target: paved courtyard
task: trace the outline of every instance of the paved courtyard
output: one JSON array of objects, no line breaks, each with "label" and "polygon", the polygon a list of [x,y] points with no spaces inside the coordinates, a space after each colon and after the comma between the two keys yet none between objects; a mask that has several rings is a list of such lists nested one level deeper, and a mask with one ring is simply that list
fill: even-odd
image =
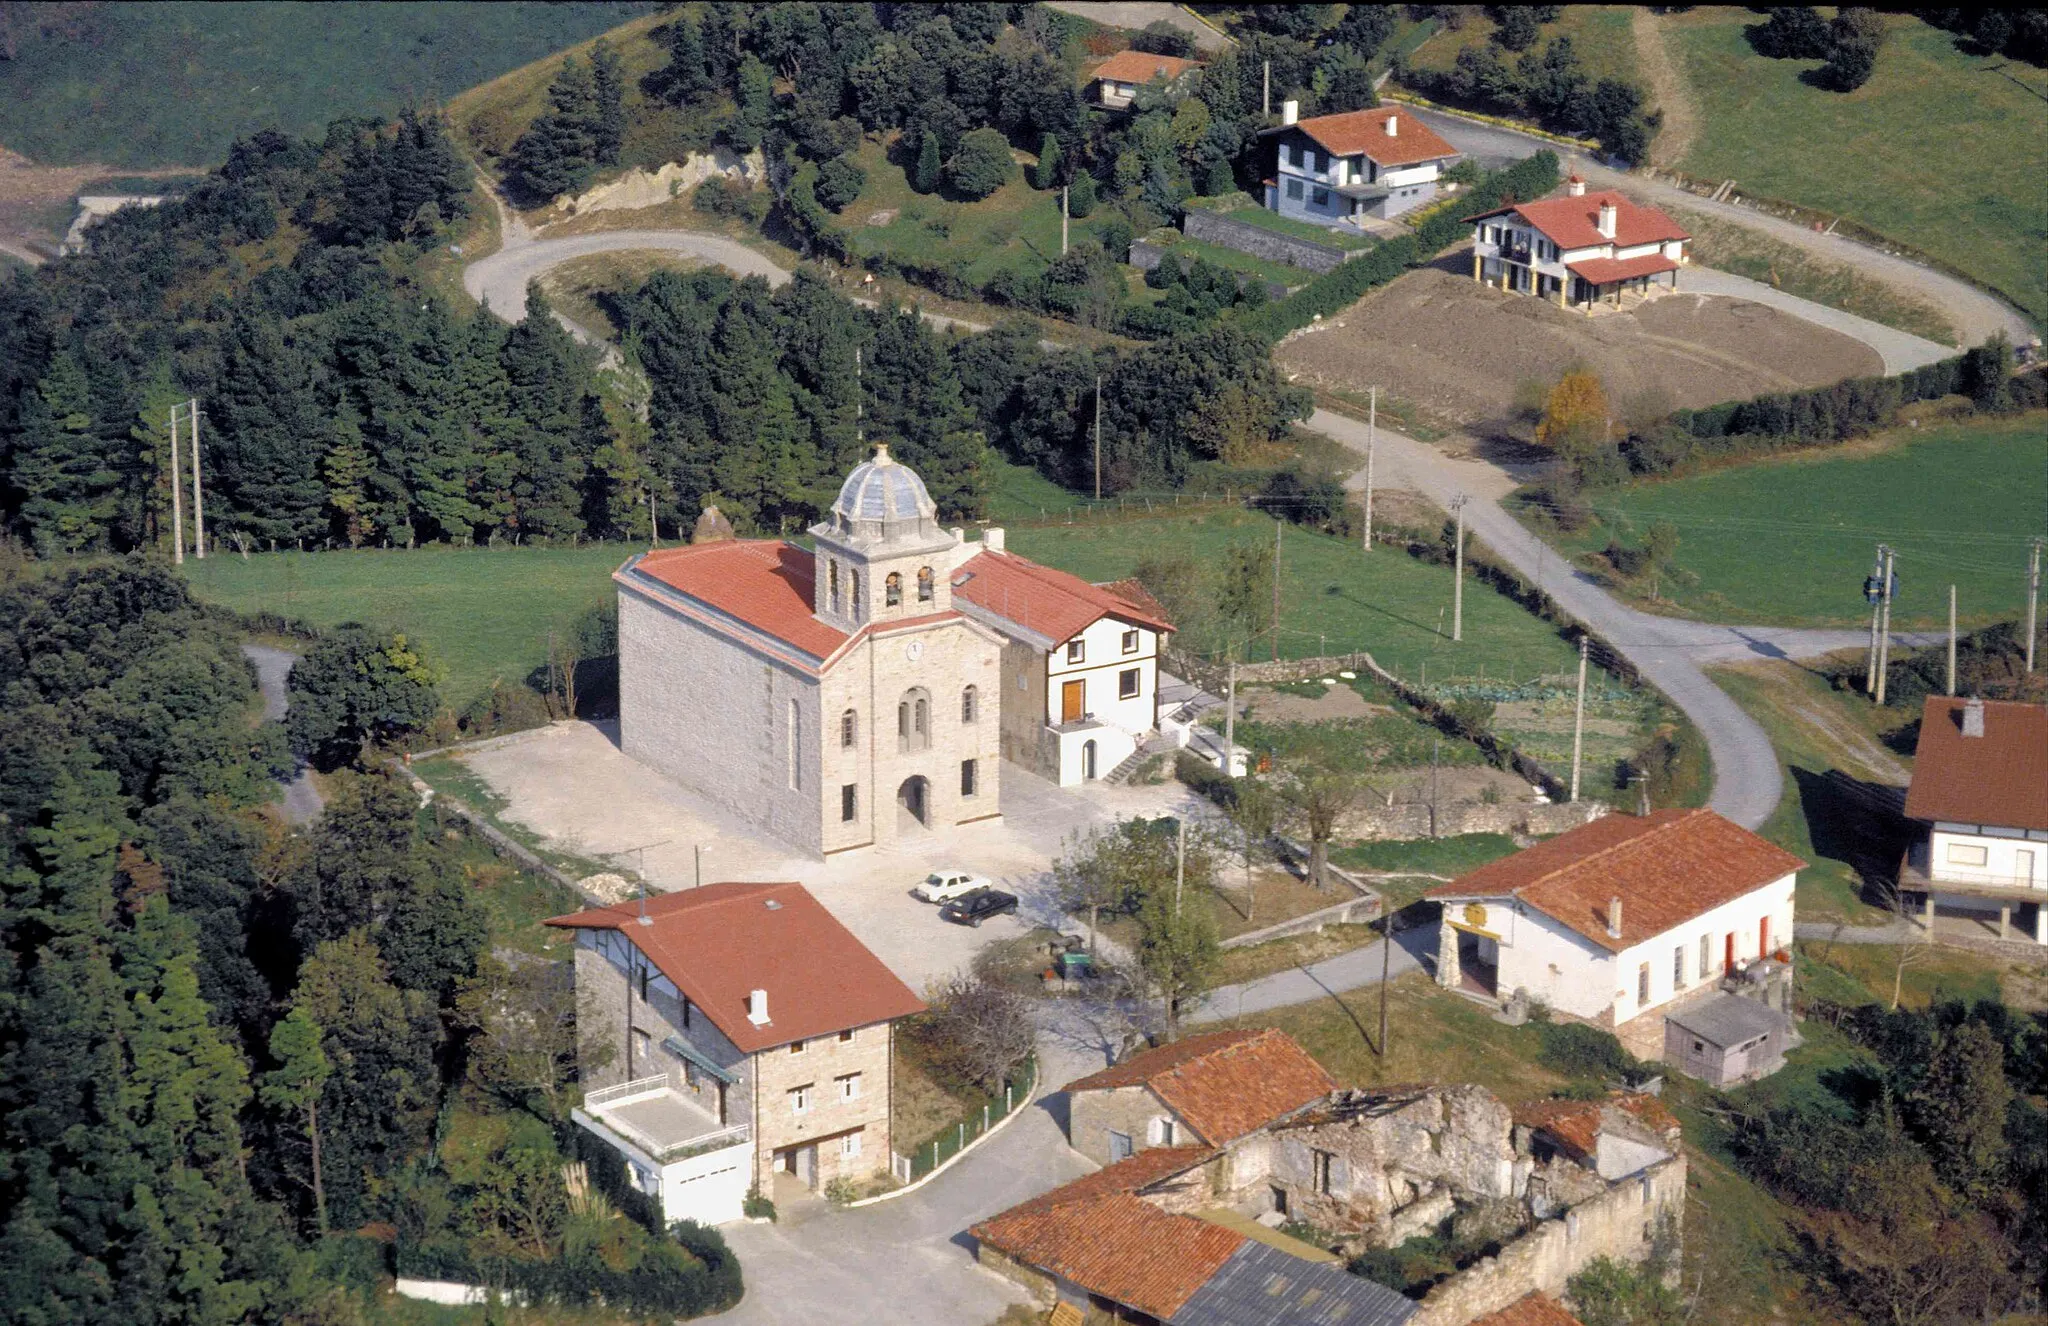
[{"label": "paved courtyard", "polygon": [[[1001,819],[890,848],[861,850],[821,861],[766,836],[675,783],[624,756],[616,746],[616,724],[560,723],[521,739],[472,752],[463,759],[508,802],[501,815],[548,838],[561,849],[643,872],[651,885],[665,891],[691,888],[696,881],[696,848],[703,847],[703,880],[795,880],[810,886],[827,908],[913,988],[922,991],[933,978],[965,966],[984,943],[1060,920],[1048,886],[1048,869],[1073,836],[1125,816],[1200,813],[1203,809],[1179,783],[1134,787],[1091,785],[1085,790],[1063,790],[1008,763],[1002,767]],[[1019,916],[992,919],[977,930],[941,922],[934,907],[911,898],[907,892],[926,872],[950,866],[985,876],[1021,899]]]}]

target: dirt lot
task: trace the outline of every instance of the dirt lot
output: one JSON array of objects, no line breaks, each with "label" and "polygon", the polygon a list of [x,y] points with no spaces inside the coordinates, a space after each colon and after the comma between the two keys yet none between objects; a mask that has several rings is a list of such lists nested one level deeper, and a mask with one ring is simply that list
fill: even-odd
[{"label": "dirt lot", "polygon": [[1520,438],[1528,429],[1515,408],[1518,385],[1554,382],[1567,367],[1583,362],[1599,374],[1616,409],[1657,413],[1883,372],[1878,353],[1848,337],[1749,301],[1674,293],[1594,318],[1535,299],[1493,290],[1469,280],[1469,254],[1454,254],[1447,262],[1466,264],[1464,276],[1436,266],[1407,274],[1316,329],[1295,335],[1276,350],[1276,362],[1300,381],[1359,392],[1374,384],[1451,426]]},{"label": "dirt lot", "polygon": [[112,178],[181,177],[205,171],[182,167],[147,170],[132,170],[100,165],[43,166],[0,146],[0,250],[31,262],[40,262],[53,255],[75,213],[75,197],[82,192],[92,192],[93,182]]}]

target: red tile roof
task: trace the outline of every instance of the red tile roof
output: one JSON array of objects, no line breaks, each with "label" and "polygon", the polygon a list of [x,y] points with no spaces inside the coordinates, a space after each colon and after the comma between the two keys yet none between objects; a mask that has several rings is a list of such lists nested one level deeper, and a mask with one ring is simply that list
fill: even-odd
[{"label": "red tile roof", "polygon": [[[560,928],[617,930],[631,940],[739,1050],[750,1053],[800,1040],[905,1017],[925,1010],[919,998],[799,883],[722,883],[650,897],[644,905],[651,924],[640,926],[638,901],[549,919],[546,924]],[[748,1018],[750,991],[765,989],[770,1022],[756,1027]]]},{"label": "red tile roof", "polygon": [[814,556],[808,551],[783,540],[721,540],[695,545],[649,551],[620,570],[616,578],[628,584],[636,573],[680,592],[779,641],[785,642],[822,661],[848,641],[848,634],[818,620],[814,615]]},{"label": "red tile roof", "polygon": [[1190,1216],[1169,1214],[1136,1195],[1137,1190],[1210,1159],[1216,1153],[1202,1148],[1154,1148],[1020,1205],[970,1228],[977,1240],[1016,1261],[1057,1274],[1089,1291],[1159,1319],[1168,1320],[1219,1271],[1244,1242],[1242,1235]]},{"label": "red tile roof", "polygon": [[2048,829],[2048,706],[1996,700],[1984,700],[1984,736],[1962,736],[1963,698],[1929,696],[1924,702],[1914,770],[1904,812],[1910,818],[1926,821],[1948,821],[2020,829]]},{"label": "red tile roof", "polygon": [[1126,49],[1111,56],[1093,71],[1092,79],[1143,85],[1162,73],[1169,81],[1177,78],[1188,70],[1199,67],[1201,62],[1187,59]]},{"label": "red tile roof", "polygon": [[1114,591],[1111,587],[1093,585],[1073,575],[1037,564],[1013,553],[981,551],[953,572],[954,596],[1059,644],[1074,637],[1103,616],[1113,617],[1168,633],[1173,625],[1155,610]]},{"label": "red tile roof", "polygon": [[[1690,239],[1690,234],[1657,208],[1634,203],[1619,192],[1609,190],[1523,203],[1512,203],[1466,219],[1473,222],[1514,212],[1565,250],[1605,246],[1629,247],[1653,242]],[[1598,216],[1602,203],[1612,203],[1616,209],[1616,232],[1612,240],[1598,231]]]},{"label": "red tile roof", "polygon": [[[1295,126],[1335,156],[1364,155],[1382,167],[1396,167],[1459,155],[1458,151],[1421,121],[1410,109],[1394,106],[1302,119]],[[1395,121],[1396,134],[1389,137],[1385,128],[1390,119]]]},{"label": "red tile roof", "polygon": [[1627,259],[1593,258],[1567,264],[1567,270],[1597,286],[1677,270],[1681,264],[1659,252]]},{"label": "red tile roof", "polygon": [[1531,1293],[1505,1308],[1474,1320],[1468,1326],[1584,1326],[1583,1322],[1555,1300],[1541,1293]]},{"label": "red tile roof", "polygon": [[1270,1028],[1206,1033],[1150,1050],[1068,1085],[1068,1092],[1145,1085],[1203,1140],[1215,1146],[1232,1142],[1329,1095],[1338,1085],[1300,1045],[1283,1032]]},{"label": "red tile roof", "polygon": [[[1608,815],[1431,889],[1426,896],[1441,899],[1514,897],[1611,952],[1620,952],[1802,868],[1807,863],[1710,810],[1669,809],[1644,816]],[[1622,899],[1621,936],[1610,938],[1606,928],[1610,898]]]},{"label": "red tile roof", "polygon": [[1512,1110],[1515,1123],[1546,1132],[1564,1144],[1578,1158],[1589,1162],[1594,1158],[1605,1111],[1610,1108],[1630,1116],[1657,1135],[1675,1143],[1682,1132],[1678,1119],[1656,1098],[1640,1092],[1616,1092],[1603,1099],[1584,1101],[1549,1099],[1529,1103]]}]

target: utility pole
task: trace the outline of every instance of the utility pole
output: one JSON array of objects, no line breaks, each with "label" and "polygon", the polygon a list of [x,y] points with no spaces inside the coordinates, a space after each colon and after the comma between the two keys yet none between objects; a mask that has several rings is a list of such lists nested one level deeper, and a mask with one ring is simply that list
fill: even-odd
[{"label": "utility pole", "polygon": [[2025,651],[2025,670],[2028,675],[2032,674],[2035,664],[2037,603],[2040,581],[2040,568],[2044,540],[2037,536],[2032,541],[2029,572]]},{"label": "utility pole", "polygon": [[1957,594],[1956,587],[1953,583],[1949,589],[1948,644],[1947,665],[1947,695],[1953,697],[1956,693],[1957,661]]},{"label": "utility pole", "polygon": [[1101,406],[1102,384],[1101,376],[1098,372],[1095,381],[1093,457],[1094,469],[1094,497],[1098,502],[1101,498]]},{"label": "utility pole", "polygon": [[658,546],[658,535],[656,495],[651,484],[648,493],[650,517],[650,550]]},{"label": "utility pole", "polygon": [[1280,599],[1282,540],[1284,521],[1276,517],[1275,524],[1275,544],[1272,577],[1273,593],[1271,637],[1271,660],[1277,663],[1280,627]]},{"label": "utility pole", "polygon": [[1061,253],[1064,257],[1068,252],[1069,212],[1069,185],[1063,185],[1061,195]]},{"label": "utility pole", "polygon": [[1459,493],[1453,499],[1451,504],[1456,518],[1456,527],[1454,553],[1454,588],[1452,641],[1457,642],[1462,640],[1462,580],[1464,509],[1468,500],[1466,495]]},{"label": "utility pole", "polygon": [[1383,932],[1382,941],[1382,976],[1379,992],[1379,1021],[1378,1054],[1384,1060],[1388,1050],[1388,986],[1390,978],[1390,959],[1394,926],[1394,914],[1386,910],[1384,895],[1381,902]]},{"label": "utility pole", "polygon": [[1263,61],[1262,90],[1262,114],[1271,115],[1270,79],[1271,65],[1270,59]]},{"label": "utility pole", "polygon": [[1227,663],[1225,751],[1224,756],[1224,774],[1235,777],[1234,762],[1234,733],[1236,714],[1236,677],[1237,665],[1233,655]]},{"label": "utility pole", "polygon": [[704,844],[699,843],[693,845],[694,867],[694,887],[701,888],[703,883],[702,876],[702,860],[705,850]]},{"label": "utility pole", "polygon": [[203,515],[199,423],[199,413],[196,398],[188,402],[188,409],[191,425],[191,448],[195,557],[203,561],[206,555]]},{"label": "utility pole", "polygon": [[1580,794],[1583,729],[1589,643],[1589,636],[1582,634],[1579,643],[1579,659],[1572,757],[1570,800],[1576,803]]},{"label": "utility pole", "polygon": [[1881,707],[1885,704],[1886,696],[1891,611],[1894,576],[1894,551],[1886,547],[1884,551],[1882,580],[1880,590],[1880,623],[1877,647],[1877,669],[1875,701]]},{"label": "utility pole", "polygon": [[179,451],[179,406],[175,404],[170,409],[171,446],[170,469],[173,515],[173,565],[182,565],[184,558],[182,500],[181,458]]},{"label": "utility pole", "polygon": [[1877,663],[1882,594],[1886,565],[1887,547],[1879,543],[1872,574],[1865,582],[1866,599],[1871,603],[1871,621],[1866,668],[1866,696],[1876,697],[1877,690]]},{"label": "utility pole", "polygon": [[1440,737],[1433,735],[1432,744],[1430,791],[1430,838],[1435,839],[1438,835],[1438,773],[1440,742]]},{"label": "utility pole", "polygon": [[1366,453],[1364,508],[1363,551],[1369,553],[1372,547],[1372,526],[1374,483],[1374,457],[1376,437],[1376,406],[1377,386],[1369,388],[1368,442]]}]

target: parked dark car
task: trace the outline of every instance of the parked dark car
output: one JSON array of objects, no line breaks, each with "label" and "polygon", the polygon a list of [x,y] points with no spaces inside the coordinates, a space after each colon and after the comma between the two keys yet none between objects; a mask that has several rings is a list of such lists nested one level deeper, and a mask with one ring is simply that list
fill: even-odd
[{"label": "parked dark car", "polygon": [[1020,902],[1015,894],[999,890],[983,889],[942,904],[939,915],[949,922],[977,927],[987,918],[1005,914],[1016,914]]}]

